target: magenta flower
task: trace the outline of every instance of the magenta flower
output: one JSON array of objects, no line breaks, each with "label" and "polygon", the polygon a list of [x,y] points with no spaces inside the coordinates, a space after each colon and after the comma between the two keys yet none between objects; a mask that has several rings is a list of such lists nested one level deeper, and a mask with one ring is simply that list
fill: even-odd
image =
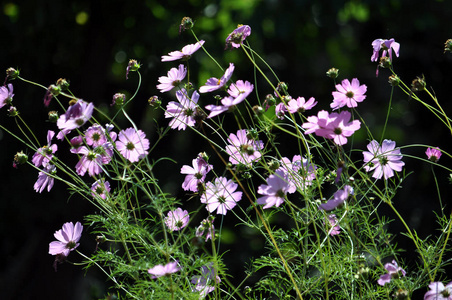
[{"label": "magenta flower", "polygon": [[333,198],[329,200],[325,203],[319,205],[319,209],[325,210],[326,211],[330,211],[336,208],[341,205],[347,200],[350,195],[353,195],[354,191],[352,187],[348,185],[345,185],[343,189],[338,190],[333,196]]},{"label": "magenta flower", "polygon": [[228,68],[225,71],[224,75],[219,79],[213,77],[207,80],[206,84],[205,85],[200,87],[199,90],[200,93],[205,93],[214,91],[223,88],[230,79],[235,68],[233,63],[230,63]]},{"label": "magenta flower", "polygon": [[430,161],[437,162],[440,158],[442,154],[441,150],[437,147],[435,148],[428,148],[425,153]]},{"label": "magenta flower", "polygon": [[332,214],[328,216],[328,221],[330,229],[327,231],[329,231],[329,235],[333,236],[339,234],[340,234],[340,227],[338,224],[338,220],[335,214]]},{"label": "magenta flower", "polygon": [[168,70],[167,76],[168,77],[164,76],[159,77],[158,81],[161,83],[157,85],[157,87],[162,93],[172,90],[175,87],[180,85],[181,81],[185,78],[187,71],[183,64],[180,64],[178,68],[171,68],[169,72]]},{"label": "magenta flower", "polygon": [[406,274],[405,270],[398,266],[395,260],[392,260],[392,263],[385,263],[384,267],[388,273],[385,274],[380,276],[380,279],[377,281],[379,285],[383,286],[391,281],[391,279],[395,278],[399,278],[400,276],[399,271],[404,277]]},{"label": "magenta flower", "polygon": [[92,177],[99,174],[103,171],[102,166],[109,163],[113,156],[113,147],[111,143],[106,143],[93,149],[90,149],[85,146],[82,146],[69,150],[73,153],[82,155],[79,161],[76,165],[76,173],[83,177],[88,170],[88,175]]},{"label": "magenta flower", "polygon": [[290,187],[287,193],[294,193],[297,189],[297,187],[303,190],[308,186],[312,184],[312,182],[316,177],[315,171],[317,168],[316,166],[300,155],[295,155],[291,162],[288,158],[284,157],[281,160],[281,165],[279,169],[283,171],[287,176]]},{"label": "magenta flower", "polygon": [[49,254],[54,255],[58,255],[60,254],[66,257],[69,255],[70,251],[72,251],[78,247],[81,236],[83,229],[83,227],[80,222],[76,222],[75,227],[72,222],[68,222],[63,225],[62,229],[59,230],[54,233],[54,237],[59,241],[54,241],[49,244]]},{"label": "magenta flower", "polygon": [[181,267],[178,267],[178,263],[176,260],[175,262],[171,262],[165,265],[157,265],[150,269],[148,269],[148,273],[153,275],[151,278],[153,279],[168,275],[179,271]]},{"label": "magenta flower", "polygon": [[201,237],[206,233],[205,241],[207,242],[210,238],[211,240],[213,235],[214,237],[215,231],[215,229],[213,224],[214,218],[213,216],[209,216],[209,217],[201,221],[201,223],[196,230],[196,237]]},{"label": "magenta flower", "polygon": [[193,159],[192,163],[193,167],[186,165],[182,166],[181,170],[181,174],[187,174],[183,183],[182,188],[186,191],[190,191],[195,192],[199,191],[199,185],[203,183],[205,179],[207,173],[213,169],[213,166],[207,163],[201,154],[195,159]]},{"label": "magenta flower", "polygon": [[378,142],[374,140],[370,142],[367,146],[368,151],[363,152],[364,159],[363,160],[364,164],[364,169],[368,172],[374,170],[373,177],[380,180],[382,176],[385,179],[387,179],[394,176],[394,171],[400,172],[405,163],[401,161],[402,157],[401,153],[399,148],[395,148],[396,143],[393,141],[385,139],[380,147]]},{"label": "magenta flower", "polygon": [[56,133],[54,131],[48,130],[47,137],[47,146],[44,146],[38,149],[36,153],[33,155],[32,160],[33,164],[37,167],[41,166],[46,167],[49,162],[53,159],[53,154],[57,151],[58,147],[56,144],[51,145],[51,141]]},{"label": "magenta flower", "polygon": [[140,130],[137,131],[132,127],[125,130],[121,130],[118,136],[118,140],[116,143],[116,149],[127,159],[131,162],[137,162],[142,159],[148,154],[148,150],[150,145],[148,140],[144,132]]},{"label": "magenta flower", "polygon": [[194,116],[197,109],[197,103],[199,99],[199,95],[195,90],[193,93],[191,98],[189,98],[186,89],[182,89],[176,92],[176,96],[179,102],[179,103],[172,101],[168,103],[165,113],[165,118],[173,118],[169,124],[171,128],[181,130],[185,130],[187,126],[191,127],[195,125],[196,121]]},{"label": "magenta flower", "polygon": [[452,282],[448,283],[445,287],[442,282],[433,282],[429,284],[429,286],[430,290],[424,295],[424,300],[452,300]]},{"label": "magenta flower", "polygon": [[226,152],[230,155],[229,160],[232,164],[239,164],[241,163],[249,166],[255,161],[260,159],[261,155],[260,150],[262,150],[264,145],[262,141],[260,140],[257,141],[251,138],[248,138],[248,131],[244,129],[237,131],[237,135],[231,133],[227,141],[231,144],[226,146]]},{"label": "magenta flower", "polygon": [[206,209],[211,213],[216,210],[216,213],[226,215],[227,211],[232,209],[236,206],[237,202],[241,200],[242,192],[236,192],[238,185],[231,180],[228,180],[224,177],[219,177],[215,179],[214,183],[210,182],[206,183],[206,191],[202,194],[201,199],[201,203],[206,203]]},{"label": "magenta flower", "polygon": [[110,191],[110,184],[109,182],[104,180],[105,179],[100,179],[98,180],[92,184],[91,188],[93,197],[99,197],[105,200]]},{"label": "magenta flower", "polygon": [[220,278],[217,274],[217,272],[213,266],[213,262],[209,264],[201,267],[201,275],[196,275],[191,277],[191,283],[196,284],[193,288],[193,292],[200,292],[200,299],[205,298],[207,294],[211,292],[215,289],[215,285],[221,282]]},{"label": "magenta flower", "polygon": [[318,113],[318,117],[312,116],[307,118],[308,122],[303,124],[302,127],[307,129],[304,134],[309,134],[315,132],[316,135],[330,139],[332,139],[335,144],[339,145],[343,145],[347,143],[347,137],[350,137],[354,132],[360,128],[361,122],[358,120],[354,120],[351,122],[349,122],[351,115],[349,111],[343,111],[339,113],[333,113],[329,114],[325,111],[321,111]]},{"label": "magenta flower", "polygon": [[291,186],[287,177],[286,173],[282,170],[276,170],[275,173],[269,176],[266,181],[268,185],[261,184],[258,188],[257,193],[264,196],[257,199],[257,204],[264,205],[263,209],[269,208],[273,206],[279,207],[285,200],[285,195],[291,190]]},{"label": "magenta flower", "polygon": [[357,107],[357,103],[362,101],[366,98],[365,94],[367,90],[367,85],[360,85],[358,78],[353,78],[351,84],[348,79],[344,79],[341,84],[336,85],[337,91],[333,91],[332,94],[334,98],[332,103],[330,105],[333,110],[346,106],[350,108]]},{"label": "magenta flower", "polygon": [[54,179],[52,175],[56,174],[56,167],[52,164],[47,164],[42,171],[39,172],[37,181],[34,185],[34,189],[35,191],[41,193],[47,186],[47,190],[49,193],[54,184]]},{"label": "magenta flower", "polygon": [[182,51],[176,51],[170,52],[166,57],[166,55],[161,57],[161,61],[163,62],[179,60],[180,59],[187,60],[190,58],[192,54],[199,50],[204,43],[205,42],[204,40],[200,40],[200,41],[194,44],[190,44],[185,46],[180,50]]},{"label": "magenta flower", "polygon": [[11,104],[13,96],[14,96],[13,91],[13,85],[11,84],[6,85],[8,86],[1,86],[0,89],[0,108],[8,104]]},{"label": "magenta flower", "polygon": [[315,98],[311,97],[307,102],[304,97],[299,97],[296,99],[291,99],[288,103],[287,108],[289,112],[293,114],[297,112],[299,113],[303,113],[307,110],[309,110],[313,108],[317,103],[317,101],[315,101]]},{"label": "magenta flower", "polygon": [[176,209],[168,212],[167,216],[165,219],[165,223],[170,230],[173,231],[178,231],[185,227],[188,224],[189,220],[189,216],[188,211],[178,208]]},{"label": "magenta flower", "polygon": [[225,49],[227,49],[229,45],[235,48],[239,48],[245,39],[251,34],[251,30],[250,26],[246,25],[239,25],[237,29],[236,29],[230,34],[229,35],[226,40],[226,45]]},{"label": "magenta flower", "polygon": [[86,123],[91,117],[93,112],[94,107],[93,103],[88,103],[82,100],[78,100],[75,104],[71,105],[64,114],[61,115],[57,121],[57,125],[60,130],[59,134],[57,136],[58,139],[63,139],[66,134],[75,129],[80,127]]},{"label": "magenta flower", "polygon": [[380,50],[383,50],[381,57],[387,57],[388,53],[391,61],[392,61],[392,51],[393,49],[397,57],[399,57],[400,44],[398,43],[397,43],[393,38],[389,40],[383,39],[377,39],[372,42],[373,52],[372,56],[371,57],[371,61],[375,62],[378,61],[379,55]]}]

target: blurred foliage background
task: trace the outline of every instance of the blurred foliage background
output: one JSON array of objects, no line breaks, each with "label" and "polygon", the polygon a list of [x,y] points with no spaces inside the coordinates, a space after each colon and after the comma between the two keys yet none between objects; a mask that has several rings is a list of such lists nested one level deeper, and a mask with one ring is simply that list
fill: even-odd
[{"label": "blurred foliage background", "polygon": [[[173,98],[169,94],[161,95],[156,88],[157,79],[178,63],[160,63],[160,56],[196,41],[188,32],[179,34],[179,25],[182,17],[189,16],[195,21],[194,31],[223,67],[232,61],[237,65],[233,78],[253,81],[253,68],[241,51],[224,50],[224,39],[239,24],[249,24],[253,30],[249,40],[252,47],[265,58],[282,80],[289,84],[289,93],[293,96],[315,97],[319,102],[318,109],[328,109],[334,84],[324,73],[333,66],[341,70],[339,80],[356,78],[368,86],[367,99],[359,107],[359,111],[379,138],[390,94],[388,82],[389,71],[381,69],[379,78],[375,77],[376,63],[370,63],[371,43],[376,38],[395,38],[401,45],[400,57],[394,60],[395,70],[407,84],[417,76],[424,75],[428,86],[433,89],[446,112],[452,113],[450,97],[452,54],[443,54],[444,42],[452,36],[452,1],[364,0],[335,1],[221,0],[217,1],[197,0],[62,1],[48,0],[2,1],[0,20],[1,28],[0,69],[17,68],[23,77],[47,86],[62,77],[70,80],[72,91],[78,96],[108,111],[115,92],[133,93],[137,84],[137,74],[131,74],[125,81],[125,69],[130,58],[137,59],[142,65],[143,82],[137,97],[128,107],[129,112],[151,141],[156,136],[154,118],[162,126],[168,124],[161,111],[149,107],[146,100],[153,95],[163,96],[163,105]],[[60,265],[57,273],[52,269],[53,257],[48,254],[48,243],[53,240],[53,234],[66,221],[82,221],[83,216],[94,212],[91,206],[77,197],[70,197],[61,183],[56,183],[51,193],[36,194],[32,189],[38,175],[31,168],[23,167],[16,170],[12,166],[12,157],[23,147],[4,132],[0,132],[0,164],[3,175],[0,187],[0,231],[2,239],[0,250],[0,287],[3,299],[94,299],[106,295],[106,288],[109,284],[98,270],[92,269],[85,273],[81,268],[67,264]],[[413,144],[429,144],[451,151],[451,134],[427,110],[396,89],[394,95],[391,118],[386,137],[395,140],[399,146]],[[396,206],[421,237],[435,234],[436,223],[432,210],[440,211],[429,166],[405,157],[407,171],[414,171],[395,200]],[[177,195],[184,177],[178,173],[182,164],[189,164],[200,150],[191,147],[198,138],[188,131],[183,133],[172,131],[154,155],[157,160],[170,151],[178,164],[167,165],[158,173],[165,190]],[[56,128],[47,121],[47,110],[42,104],[45,91],[16,80],[14,84],[14,103],[32,128],[39,128],[38,137],[44,145],[47,130]],[[262,247],[262,241],[249,237],[249,247],[232,248],[224,257],[238,281],[243,277],[243,267]],[[221,72],[200,50],[190,62],[193,83],[198,86],[211,76],[221,76]],[[451,211],[450,186],[447,181],[448,174],[436,169],[447,213]],[[94,237],[84,233],[79,250],[88,253],[95,247]],[[230,227],[235,231],[225,228],[225,247],[239,235],[248,236],[239,228]],[[402,149],[402,153],[424,157],[425,148]],[[3,110],[0,119],[7,128],[14,128],[14,122]],[[363,150],[367,143],[362,129],[355,145]],[[413,249],[399,234],[396,241],[404,250]],[[261,96],[272,91],[269,87],[259,83]],[[390,230],[397,234],[401,229],[399,222],[394,222]],[[282,152],[291,157],[296,150],[287,148]],[[450,159],[443,157],[439,163],[450,164]],[[77,254],[72,254],[68,260],[79,261]],[[228,215],[231,224],[235,223],[233,215]]]}]

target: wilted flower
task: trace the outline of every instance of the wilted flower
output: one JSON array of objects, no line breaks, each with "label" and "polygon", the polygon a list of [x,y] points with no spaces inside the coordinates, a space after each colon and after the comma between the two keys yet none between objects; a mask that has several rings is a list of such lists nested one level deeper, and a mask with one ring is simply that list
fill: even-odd
[{"label": "wilted flower", "polygon": [[283,120],[284,118],[285,113],[287,110],[287,109],[284,103],[282,102],[278,104],[277,104],[275,108],[275,114],[278,119]]},{"label": "wilted flower", "polygon": [[53,154],[57,151],[58,147],[56,144],[51,145],[51,141],[55,134],[55,132],[50,130],[49,130],[47,134],[47,145],[40,148],[37,151],[33,156],[32,160],[33,164],[37,167],[41,166],[46,167],[48,163],[52,160],[53,156]]},{"label": "wilted flower", "polygon": [[200,292],[200,299],[205,298],[207,294],[211,292],[215,289],[215,284],[222,282],[217,274],[217,272],[213,266],[213,262],[209,264],[201,267],[201,275],[196,275],[191,277],[191,283],[196,284],[193,288],[193,292]]},{"label": "wilted flower", "polygon": [[330,214],[332,215],[328,215],[328,219],[329,227],[331,229],[328,229],[329,235],[333,236],[339,234],[340,234],[340,227],[338,224],[338,220],[335,214]]},{"label": "wilted flower", "polygon": [[211,237],[214,236],[215,229],[213,224],[214,218],[213,216],[209,216],[209,217],[201,221],[201,223],[196,230],[196,237],[201,237],[206,233],[205,241],[206,241],[213,238]]},{"label": "wilted flower", "polygon": [[56,169],[55,165],[51,164],[47,164],[42,171],[39,172],[37,181],[34,185],[34,189],[35,191],[41,193],[47,186],[47,190],[49,193],[54,184],[54,178],[51,176],[56,173]]},{"label": "wilted flower", "polygon": [[171,262],[165,265],[157,265],[150,269],[148,269],[148,273],[153,275],[151,278],[155,279],[156,278],[168,275],[179,271],[180,269],[177,264],[179,263],[176,260],[175,262]]},{"label": "wilted flower", "polygon": [[392,62],[392,50],[394,50],[396,56],[399,57],[400,44],[396,42],[395,42],[394,38],[388,40],[384,39],[377,39],[372,42],[373,52],[372,56],[371,57],[371,61],[375,62],[378,61],[379,54],[380,50],[383,50],[382,55],[380,56],[385,57],[389,54],[389,56]]},{"label": "wilted flower", "polygon": [[239,48],[245,39],[251,34],[251,30],[250,26],[246,25],[238,25],[238,28],[236,29],[230,34],[229,35],[226,40],[226,45],[225,49],[227,49],[229,45],[235,48]]},{"label": "wilted flower", "polygon": [[104,180],[105,179],[100,179],[98,180],[92,184],[91,188],[93,197],[99,197],[103,199],[106,199],[107,195],[110,191],[110,184],[109,182]]},{"label": "wilted flower", "polygon": [[57,127],[61,130],[57,136],[58,139],[63,139],[63,137],[71,131],[82,126],[91,118],[93,111],[94,107],[93,103],[88,103],[80,99],[81,100],[76,100],[75,104],[70,105],[66,112],[60,116],[57,122]]},{"label": "wilted flower", "polygon": [[440,158],[442,154],[441,150],[437,147],[435,148],[428,148],[425,153],[430,161],[437,162]]},{"label": "wilted flower", "polygon": [[138,71],[138,69],[142,66],[134,59],[130,59],[128,65],[126,69],[126,79],[128,79],[129,72],[133,72]]},{"label": "wilted flower", "polygon": [[54,237],[59,241],[54,241],[49,244],[49,254],[54,255],[63,254],[66,258],[69,254],[71,250],[72,251],[78,247],[81,236],[83,229],[83,227],[80,222],[76,222],[75,227],[72,222],[68,222],[63,225],[62,229],[59,230],[54,233]]},{"label": "wilted flower", "polygon": [[193,20],[189,17],[184,17],[181,21],[181,23],[179,29],[179,34],[183,31],[191,29],[194,25],[194,24]]},{"label": "wilted flower", "polygon": [[398,266],[395,260],[392,260],[392,263],[385,263],[384,267],[388,273],[385,274],[380,276],[380,279],[377,281],[379,285],[384,286],[385,284],[390,282],[392,278],[399,278],[399,271],[404,277],[406,274],[405,270]]},{"label": "wilted flower", "polygon": [[327,202],[320,205],[319,204],[319,209],[325,210],[326,211],[330,211],[341,205],[347,200],[350,195],[353,195],[354,191],[352,187],[348,185],[345,185],[344,188],[339,190],[335,192],[332,199],[328,200]]}]

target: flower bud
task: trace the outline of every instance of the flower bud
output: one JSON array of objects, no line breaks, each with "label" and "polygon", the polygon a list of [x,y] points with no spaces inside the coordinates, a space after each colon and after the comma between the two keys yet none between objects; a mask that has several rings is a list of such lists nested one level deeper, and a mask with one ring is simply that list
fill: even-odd
[{"label": "flower bud", "polygon": [[[258,138],[258,133],[256,129],[251,129],[247,132],[246,137],[250,140],[257,140]],[[254,152],[254,149],[253,150]]]},{"label": "flower bud", "polygon": [[13,68],[8,68],[6,71],[7,79],[8,77],[11,81],[12,80],[16,79],[19,75],[19,71]]},{"label": "flower bud", "polygon": [[59,118],[58,113],[57,111],[49,111],[48,116],[50,122],[52,123],[56,123],[58,119]]},{"label": "flower bud", "polygon": [[275,94],[277,97],[279,93],[279,96],[286,95],[288,91],[288,85],[284,82],[279,82],[276,88]]},{"label": "flower bud", "polygon": [[391,86],[395,87],[399,85],[400,83],[400,78],[396,75],[393,75],[389,76],[389,78],[388,82],[389,82]]},{"label": "flower bud", "polygon": [[138,71],[138,69],[142,66],[134,59],[130,59],[128,65],[126,69],[126,79],[128,79],[128,75],[130,71],[134,72]]},{"label": "flower bud", "polygon": [[337,78],[339,73],[339,70],[335,68],[330,68],[326,73],[327,76],[333,79]]},{"label": "flower bud", "polygon": [[21,151],[19,152],[17,152],[14,157],[13,164],[14,167],[17,168],[17,165],[24,164],[28,161],[28,156]]},{"label": "flower bud", "polygon": [[53,84],[48,87],[48,91],[54,96],[58,96],[59,95],[61,91],[61,87],[57,85],[56,85]]},{"label": "flower bud", "polygon": [[265,102],[268,107],[273,106],[276,104],[276,100],[274,96],[270,94],[268,94],[265,99]]},{"label": "flower bud", "polygon": [[411,89],[413,92],[417,92],[425,90],[426,84],[424,76],[422,78],[418,77],[412,81],[411,88]]},{"label": "flower bud", "polygon": [[181,22],[179,29],[179,35],[182,31],[189,30],[192,28],[193,28],[194,24],[193,20],[189,17],[184,17]]},{"label": "flower bud", "polygon": [[269,162],[269,166],[270,170],[274,170],[273,171],[277,170],[280,166],[280,165],[279,161],[275,160],[273,160]]},{"label": "flower bud", "polygon": [[207,115],[201,110],[197,108],[196,107],[193,117],[194,119],[197,124],[201,124],[207,117]]},{"label": "flower bud", "polygon": [[445,43],[445,46],[444,53],[447,52],[451,52],[452,54],[452,39],[448,39]]},{"label": "flower bud", "polygon": [[18,115],[19,113],[17,109],[15,108],[17,107],[11,106],[10,106],[8,110],[8,115],[12,117],[14,117]]},{"label": "flower bud", "polygon": [[259,116],[258,117],[263,115],[264,114],[264,110],[261,106],[255,105],[252,109],[255,114],[255,116]]},{"label": "flower bud", "polygon": [[161,103],[161,101],[158,96],[153,96],[148,99],[148,101],[149,105],[154,107],[155,108],[156,108],[160,107]]},{"label": "flower bud", "polygon": [[68,90],[69,86],[70,85],[68,80],[61,78],[57,80],[56,84],[60,87],[62,91]]},{"label": "flower bud", "polygon": [[76,149],[82,145],[83,144],[83,140],[82,136],[75,136],[77,137],[73,137],[70,141],[71,146]]},{"label": "flower bud", "polygon": [[119,93],[115,93],[117,94],[114,94],[111,106],[117,105],[118,106],[122,106],[124,103],[126,97],[125,94]]}]

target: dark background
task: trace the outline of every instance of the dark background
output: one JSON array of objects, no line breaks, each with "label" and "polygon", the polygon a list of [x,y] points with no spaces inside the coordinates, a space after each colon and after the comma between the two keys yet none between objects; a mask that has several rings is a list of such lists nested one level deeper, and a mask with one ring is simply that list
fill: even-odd
[{"label": "dark background", "polygon": [[[380,133],[390,93],[387,81],[389,70],[380,70],[380,77],[375,77],[376,63],[369,62],[372,53],[371,42],[377,38],[395,38],[401,45],[400,57],[394,59],[395,70],[407,84],[417,76],[425,75],[428,87],[432,87],[445,111],[451,114],[452,103],[450,99],[452,53],[443,54],[444,42],[452,36],[452,1],[403,1],[399,0],[359,1],[279,1],[275,0],[169,1],[29,1],[3,1],[0,18],[0,69],[19,68],[22,77],[48,86],[60,77],[70,79],[72,91],[78,96],[108,111],[113,94],[117,92],[133,93],[137,83],[136,73],[125,80],[125,69],[129,58],[136,58],[142,65],[143,84],[136,98],[128,107],[129,112],[151,141],[155,136],[153,117],[163,125],[167,123],[160,110],[154,110],[147,105],[147,99],[153,95],[163,96],[163,104],[172,98],[162,94],[156,89],[157,79],[179,63],[160,63],[160,56],[195,41],[189,33],[178,34],[180,21],[185,15],[194,18],[197,36],[207,41],[205,45],[224,67],[230,62],[236,63],[234,78],[253,81],[251,65],[240,51],[224,51],[224,39],[239,24],[249,24],[253,30],[249,42],[271,65],[281,79],[289,84],[289,93],[293,96],[315,97],[319,102],[317,109],[328,109],[334,84],[324,74],[331,66],[340,69],[339,80],[357,78],[368,87],[367,98],[358,109],[373,132]],[[62,264],[56,274],[52,267],[53,257],[46,252],[55,232],[66,221],[82,221],[84,215],[95,212],[87,201],[76,196],[69,198],[62,183],[56,183],[52,192],[34,193],[33,186],[38,173],[28,167],[12,168],[12,157],[24,148],[5,132],[0,131],[0,144],[2,179],[0,187],[0,290],[2,299],[88,299],[105,296],[104,288],[110,283],[94,268],[85,273],[80,267]],[[397,145],[428,144],[450,151],[451,133],[423,107],[397,89],[394,94],[390,124],[385,137],[396,141]],[[429,165],[405,157],[406,171],[416,171],[408,179],[394,201],[404,217],[421,237],[435,233],[436,223],[432,210],[440,211]],[[179,192],[183,176],[178,175],[181,164],[188,164],[200,150],[190,147],[195,137],[187,131],[182,134],[173,130],[161,146],[163,151],[153,153],[156,158],[170,151],[179,164],[166,167],[158,174],[166,191]],[[38,139],[44,144],[47,129],[55,129],[54,125],[46,122],[48,110],[42,104],[45,91],[16,80],[14,84],[14,103],[32,128],[37,128]],[[194,84],[202,83],[213,74],[222,76],[203,53],[197,53],[190,63]],[[446,213],[450,211],[450,186],[447,181],[448,174],[435,167],[443,194]],[[93,237],[85,233],[79,250],[88,254],[94,247]],[[14,122],[3,109],[0,118],[3,125],[18,134]],[[413,147],[401,152],[423,157],[425,148]],[[367,143],[362,129],[356,136],[362,150]],[[412,245],[401,236],[397,241],[403,249],[412,249]],[[398,222],[393,222],[390,230],[396,233],[402,230]],[[240,270],[244,262],[238,261],[230,268]],[[450,158],[442,157],[441,164],[450,165]],[[78,254],[71,254],[69,260],[80,261]],[[246,246],[239,257],[248,258]],[[262,85],[262,95],[271,91]],[[419,94],[425,101],[429,101],[425,94]],[[53,102],[49,109],[58,109]],[[295,154],[288,149],[287,156]]]}]

